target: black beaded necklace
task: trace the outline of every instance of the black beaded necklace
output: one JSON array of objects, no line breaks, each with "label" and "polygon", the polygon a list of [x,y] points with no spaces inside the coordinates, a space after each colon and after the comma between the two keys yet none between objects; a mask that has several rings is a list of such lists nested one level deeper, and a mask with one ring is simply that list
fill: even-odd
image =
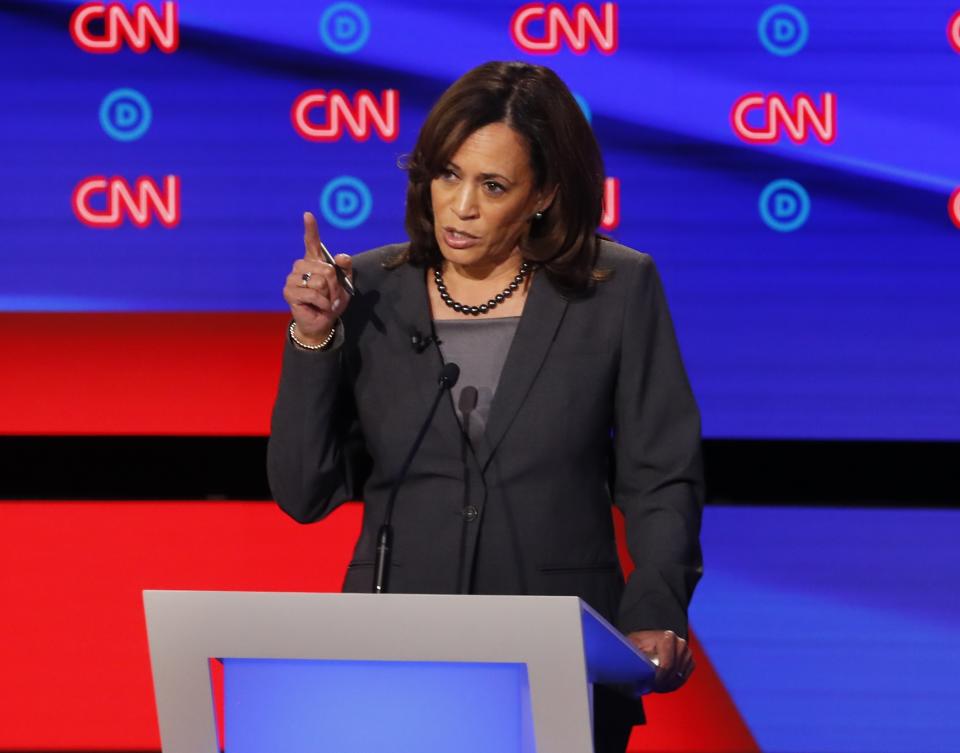
[{"label": "black beaded necklace", "polygon": [[530,274],[532,267],[528,262],[523,260],[519,272],[504,290],[497,294],[486,303],[478,306],[468,306],[453,300],[449,294],[443,280],[442,274],[439,268],[434,269],[434,279],[440,296],[444,303],[458,313],[475,316],[487,314],[499,304],[501,304],[515,292],[526,277]]}]

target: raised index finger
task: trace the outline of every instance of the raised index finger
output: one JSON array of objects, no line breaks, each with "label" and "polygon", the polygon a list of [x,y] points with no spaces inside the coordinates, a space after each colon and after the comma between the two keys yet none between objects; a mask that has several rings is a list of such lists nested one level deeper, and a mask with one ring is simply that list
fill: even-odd
[{"label": "raised index finger", "polygon": [[304,236],[305,258],[310,259],[319,260],[323,259],[320,248],[321,244],[317,222],[314,216],[309,212],[305,212],[303,216],[304,226]]}]

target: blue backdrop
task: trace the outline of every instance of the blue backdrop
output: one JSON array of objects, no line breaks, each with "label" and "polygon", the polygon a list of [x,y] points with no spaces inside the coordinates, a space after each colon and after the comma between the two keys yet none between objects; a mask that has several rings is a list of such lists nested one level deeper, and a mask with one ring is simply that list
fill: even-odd
[{"label": "blue backdrop", "polygon": [[[13,3],[0,13],[3,118],[0,122],[0,311],[273,311],[283,309],[281,283],[301,248],[301,211],[314,210],[331,250],[353,252],[401,239],[405,176],[395,163],[412,145],[427,109],[449,83],[474,65],[490,59],[523,59],[554,67],[582,99],[604,152],[608,174],[620,180],[619,222],[610,235],[652,255],[661,270],[708,437],[960,439],[960,231],[947,211],[951,194],[960,184],[960,55],[947,33],[957,4],[946,2],[715,2],[620,2],[611,28],[600,3],[590,4],[602,32],[616,30],[615,50],[603,50],[599,33],[575,51],[561,27],[555,54],[522,50],[510,28],[520,2],[271,2],[193,0],[178,6],[178,49],[166,53],[161,40],[136,53],[123,36],[116,53],[89,53],[71,36],[71,17],[79,3]],[[363,142],[346,133],[326,144],[307,140],[293,126],[290,107],[301,94],[313,89],[399,93],[399,129],[388,141],[375,132]],[[171,228],[154,215],[142,229],[123,211],[114,229],[82,223],[71,203],[75,189],[93,176],[153,179],[162,194],[166,175],[178,176],[180,205]],[[747,143],[734,130],[730,113],[738,98],[753,92],[786,97],[836,95],[833,142],[825,145],[808,127],[806,143],[794,143],[780,127],[774,144]],[[522,27],[529,40],[546,37],[553,21],[540,15]],[[110,23],[94,20],[85,26],[88,37],[108,34]],[[92,193],[87,204],[97,212],[108,210],[106,193]],[[768,122],[758,107],[745,120],[755,130]]]}]

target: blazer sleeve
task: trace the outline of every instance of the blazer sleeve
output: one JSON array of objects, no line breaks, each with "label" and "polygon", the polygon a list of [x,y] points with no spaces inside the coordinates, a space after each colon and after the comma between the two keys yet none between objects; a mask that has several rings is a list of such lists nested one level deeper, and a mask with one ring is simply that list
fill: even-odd
[{"label": "blazer sleeve", "polygon": [[342,330],[331,351],[315,352],[299,349],[287,339],[278,391],[273,410],[267,452],[268,481],[274,498],[282,509],[298,522],[306,523],[321,519],[345,501],[360,499],[368,465],[351,392],[343,377],[344,341]]},{"label": "blazer sleeve", "polygon": [[687,635],[687,607],[703,569],[699,535],[704,493],[699,414],[684,368],[659,276],[649,256],[640,254],[640,262],[632,267],[633,278],[624,310],[620,365],[616,390],[614,438],[614,502],[625,513],[627,545],[635,567],[627,581],[620,608],[618,626],[623,632],[650,629],[671,629],[681,636]]}]

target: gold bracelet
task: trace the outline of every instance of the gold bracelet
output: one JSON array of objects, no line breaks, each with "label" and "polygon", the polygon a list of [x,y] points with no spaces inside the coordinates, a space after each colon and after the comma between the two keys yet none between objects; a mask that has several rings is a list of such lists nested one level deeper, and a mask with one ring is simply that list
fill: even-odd
[{"label": "gold bracelet", "polygon": [[292,321],[289,327],[288,332],[291,341],[298,347],[302,349],[314,351],[319,350],[325,350],[331,345],[335,338],[339,322],[339,318],[329,333],[321,343],[315,345],[311,345],[303,342],[297,337],[295,332],[296,326],[296,322]]}]

